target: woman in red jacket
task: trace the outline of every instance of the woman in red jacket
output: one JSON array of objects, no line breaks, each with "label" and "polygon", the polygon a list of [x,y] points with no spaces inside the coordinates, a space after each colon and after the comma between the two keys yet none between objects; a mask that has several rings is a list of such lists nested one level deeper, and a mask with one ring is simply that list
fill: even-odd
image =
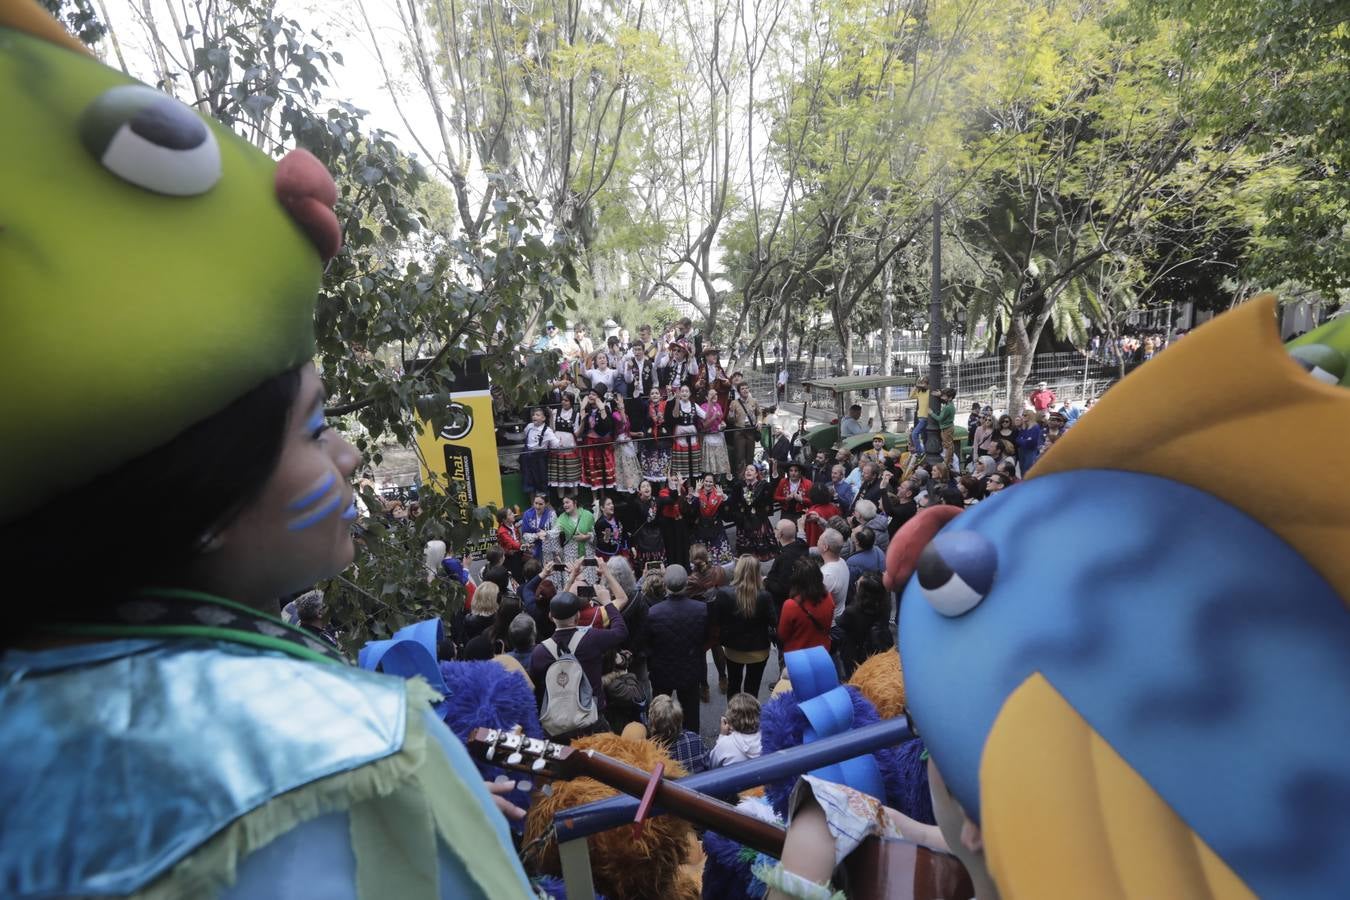
[{"label": "woman in red jacket", "polygon": [[498,545],[505,557],[504,563],[512,578],[518,583],[524,583],[523,575],[524,555],[514,509],[506,506],[497,510],[496,517],[498,522],[497,537]]},{"label": "woman in red jacket", "polygon": [[819,646],[829,651],[831,647],[830,634],[835,600],[825,587],[819,564],[809,557],[798,560],[794,567],[790,587],[790,597],[783,605],[778,626],[778,639],[783,653]]},{"label": "woman in red jacket", "polygon": [[811,505],[806,510],[802,520],[805,530],[805,539],[808,547],[815,547],[823,531],[828,528],[830,519],[841,514],[840,508],[832,499],[829,489],[822,484],[813,484],[807,493]]}]

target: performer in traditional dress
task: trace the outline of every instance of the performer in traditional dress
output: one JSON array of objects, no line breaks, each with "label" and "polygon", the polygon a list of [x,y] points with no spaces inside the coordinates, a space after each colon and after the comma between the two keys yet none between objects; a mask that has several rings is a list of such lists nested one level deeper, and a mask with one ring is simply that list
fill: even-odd
[{"label": "performer in traditional dress", "polygon": [[704,410],[692,401],[689,386],[681,386],[674,399],[665,405],[665,426],[668,434],[673,437],[670,460],[670,475],[684,480],[696,478],[702,474],[701,445],[698,432],[700,424],[704,417]]},{"label": "performer in traditional dress", "polygon": [[696,515],[685,481],[673,474],[657,496],[657,504],[660,508],[659,525],[665,550],[667,564],[677,564],[688,568],[690,540],[688,520]]},{"label": "performer in traditional dress", "polygon": [[746,465],[743,470],[743,478],[733,485],[729,501],[730,512],[737,529],[736,540],[736,555],[751,554],[763,562],[776,556],[778,546],[770,520],[773,507],[772,487],[761,475],[759,468],[753,465]]},{"label": "performer in traditional dress", "polygon": [[635,571],[639,571],[649,563],[665,564],[665,545],[658,520],[660,509],[653,495],[651,483],[643,480],[639,485],[636,496],[624,504],[621,513],[622,521],[628,536]]},{"label": "performer in traditional dress", "polygon": [[611,496],[605,498],[601,504],[601,516],[595,520],[595,552],[598,557],[605,560],[617,555],[627,556],[629,547],[626,531],[616,511],[615,499]]},{"label": "performer in traditional dress", "polygon": [[584,397],[580,411],[580,429],[581,485],[596,491],[613,489],[615,484],[615,470],[614,447],[612,440],[613,420],[608,407],[601,398],[599,390],[592,388]]},{"label": "performer in traditional dress", "polygon": [[561,560],[561,535],[557,514],[544,493],[538,492],[533,497],[531,507],[524,512],[521,521],[521,542],[531,551],[535,558],[546,564]]},{"label": "performer in traditional dress", "polygon": [[724,565],[734,560],[723,520],[727,496],[714,480],[713,475],[705,475],[695,496],[695,501],[698,508],[698,522],[694,530],[693,541],[705,545],[711,562],[715,565]]},{"label": "performer in traditional dress", "polygon": [[595,523],[594,515],[590,511],[579,506],[575,496],[568,495],[562,499],[563,512],[559,519],[559,528],[563,542],[562,549],[563,561],[570,564],[580,559],[594,556],[593,542]]},{"label": "performer in traditional dress", "polygon": [[522,488],[527,496],[546,491],[549,485],[547,474],[549,450],[557,446],[558,442],[556,435],[548,425],[546,411],[541,407],[533,410],[531,414],[531,422],[526,425],[524,432],[524,446],[519,460],[522,482]]},{"label": "performer in traditional dress", "polygon": [[549,451],[548,468],[549,486],[561,491],[574,488],[580,484],[581,470],[580,457],[577,448],[576,435],[580,425],[580,415],[575,405],[574,396],[570,393],[562,393],[559,406],[553,411],[551,427],[556,437],[556,448]]},{"label": "performer in traditional dress", "polygon": [[653,388],[643,409],[644,421],[633,423],[632,432],[640,436],[639,460],[641,465],[643,478],[655,484],[664,484],[669,476],[670,452],[670,439],[666,437],[665,414],[666,404],[658,388]]},{"label": "performer in traditional dress", "polygon": [[644,478],[637,444],[633,441],[634,435],[632,426],[621,403],[615,402],[611,415],[614,442],[615,478],[615,489],[620,492],[630,494],[634,493]]},{"label": "performer in traditional dress", "polygon": [[706,402],[701,407],[703,412],[702,427],[702,472],[714,476],[714,480],[729,480],[732,471],[729,458],[724,429],[725,425],[725,409],[720,401],[716,390],[709,390]]}]

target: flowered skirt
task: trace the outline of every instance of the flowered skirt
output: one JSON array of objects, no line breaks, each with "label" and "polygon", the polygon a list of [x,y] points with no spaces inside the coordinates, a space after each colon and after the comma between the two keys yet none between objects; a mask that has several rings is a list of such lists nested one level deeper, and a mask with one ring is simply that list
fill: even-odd
[{"label": "flowered skirt", "polygon": [[663,440],[644,440],[638,454],[643,478],[651,482],[662,483],[667,481],[669,473],[670,459],[670,452],[668,448],[662,446]]},{"label": "flowered skirt", "polygon": [[619,491],[627,493],[635,493],[644,476],[637,448],[631,441],[624,441],[617,444],[615,450],[615,488]]},{"label": "flowered skirt", "polygon": [[761,561],[765,561],[775,557],[778,546],[771,523],[767,517],[755,516],[737,525],[736,550],[737,555],[751,554]]},{"label": "flowered skirt", "polygon": [[559,433],[560,447],[549,452],[547,471],[549,485],[558,488],[571,488],[579,485],[581,476],[581,462],[574,438],[569,434]]},{"label": "flowered skirt", "polygon": [[701,475],[702,459],[701,443],[696,435],[675,437],[670,454],[670,461],[669,472],[671,477],[678,476],[687,480]]},{"label": "flowered skirt", "polygon": [[721,431],[705,434],[702,441],[702,468],[704,474],[723,475],[731,474],[731,467],[725,437]]},{"label": "flowered skirt", "polygon": [[604,438],[582,438],[580,450],[581,485],[593,489],[612,489],[615,485],[615,458],[613,445]]},{"label": "flowered skirt", "polygon": [[711,519],[703,518],[696,527],[692,538],[693,542],[704,544],[708,551],[711,562],[716,565],[722,565],[735,561],[725,528],[718,522]]}]

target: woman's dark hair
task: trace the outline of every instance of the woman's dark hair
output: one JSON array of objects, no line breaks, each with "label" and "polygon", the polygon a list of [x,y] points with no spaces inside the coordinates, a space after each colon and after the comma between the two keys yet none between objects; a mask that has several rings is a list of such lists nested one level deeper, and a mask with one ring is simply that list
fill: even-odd
[{"label": "woman's dark hair", "polygon": [[795,563],[790,581],[790,593],[800,602],[809,606],[814,606],[823,600],[827,593],[820,567],[812,558],[802,558]]},{"label": "woman's dark hair", "polygon": [[818,484],[813,484],[808,492],[808,499],[812,505],[823,505],[832,502],[832,497],[828,489],[824,485]]},{"label": "woman's dark hair", "polygon": [[502,648],[502,652],[511,647],[509,636],[510,626],[517,615],[523,612],[523,603],[514,596],[501,601],[498,606],[492,627],[492,638],[494,649],[499,643]]},{"label": "woman's dark hair", "polygon": [[854,588],[854,596],[861,612],[870,619],[889,617],[889,598],[880,577],[879,573],[868,572],[860,576]]},{"label": "woman's dark hair", "polygon": [[974,500],[980,500],[984,498],[985,494],[984,487],[978,479],[970,475],[963,475],[960,479],[960,484],[965,487],[967,495]]},{"label": "woman's dark hair", "polygon": [[[290,414],[300,387],[299,369],[272,377],[213,415],[188,428],[172,440],[60,497],[52,497],[45,507],[16,522],[0,527],[0,543],[37,578],[70,565],[70,538],[77,534],[82,538],[80,569],[97,582],[82,591],[95,603],[105,602],[109,593],[154,585],[165,586],[177,581],[213,534],[228,525],[261,491],[279,463]],[[15,610],[42,612],[40,604],[17,604]]]},{"label": "woman's dark hair", "polygon": [[964,508],[964,500],[957,488],[949,487],[944,487],[941,492],[941,496],[942,502],[946,505],[960,508]]}]

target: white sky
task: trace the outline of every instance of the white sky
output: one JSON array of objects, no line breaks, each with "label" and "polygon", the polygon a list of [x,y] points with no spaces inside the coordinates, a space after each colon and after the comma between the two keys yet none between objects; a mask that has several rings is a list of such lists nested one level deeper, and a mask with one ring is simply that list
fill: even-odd
[{"label": "white sky", "polygon": [[[322,34],[344,58],[344,64],[333,71],[328,100],[345,100],[369,112],[366,121],[370,127],[384,129],[394,135],[399,145],[409,152],[417,152],[409,128],[403,123],[388,93],[372,43],[356,5],[327,5],[297,0],[280,0],[277,11]],[[106,0],[106,10],[133,75],[152,82],[154,68],[149,55],[150,42],[142,20],[140,0]],[[394,0],[364,0],[365,8],[394,77],[400,76],[402,30]],[[400,90],[400,101],[414,131],[423,136],[426,147],[437,145],[425,139],[436,131],[429,107],[418,93]],[[151,7],[161,36],[172,45],[172,24],[162,0],[152,0]],[[117,65],[107,39],[100,48],[110,65]]]}]

